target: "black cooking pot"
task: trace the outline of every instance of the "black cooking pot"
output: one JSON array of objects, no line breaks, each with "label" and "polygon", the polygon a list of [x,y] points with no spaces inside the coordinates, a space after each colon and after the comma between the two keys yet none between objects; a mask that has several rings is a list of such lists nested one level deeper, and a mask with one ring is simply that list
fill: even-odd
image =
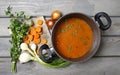
[{"label": "black cooking pot", "polygon": [[[55,51],[55,55],[56,54],[60,57],[67,61],[74,62],[83,62],[87,60],[93,56],[95,54],[99,47],[101,39],[101,36],[100,29],[102,30],[106,30],[110,28],[112,22],[111,21],[110,17],[104,12],[100,12],[96,14],[94,18],[95,20],[95,21],[90,17],[82,13],[70,13],[62,17],[56,22],[52,31],[52,44]],[[82,19],[88,23],[91,28],[93,32],[94,40],[91,48],[88,53],[87,53],[83,56],[78,58],[68,59],[58,53],[56,48],[55,45],[54,40],[55,36],[53,35],[55,35],[55,31],[59,28],[56,27],[64,20],[68,18],[78,18]],[[48,46],[48,45],[45,44],[41,46],[40,49],[40,57],[44,62],[49,63],[53,61],[54,59],[54,55],[52,51],[51,53],[51,51]],[[103,17],[107,20],[107,24],[105,26],[103,23],[101,19],[99,18]],[[41,52],[44,50],[46,50],[47,56],[48,57],[44,56],[46,55]],[[95,23],[98,22],[99,26]]]}]

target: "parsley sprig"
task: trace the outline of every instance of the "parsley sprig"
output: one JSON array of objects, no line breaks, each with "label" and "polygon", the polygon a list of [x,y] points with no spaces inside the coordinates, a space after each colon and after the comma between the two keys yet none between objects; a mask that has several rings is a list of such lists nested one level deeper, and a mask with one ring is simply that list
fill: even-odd
[{"label": "parsley sprig", "polygon": [[17,63],[19,56],[21,52],[20,45],[23,41],[23,37],[28,33],[30,25],[26,23],[26,20],[30,19],[30,16],[24,14],[24,11],[23,11],[12,13],[12,7],[8,6],[7,10],[5,12],[7,16],[11,18],[10,20],[10,24],[8,28],[11,30],[12,34],[11,33],[11,38],[10,42],[12,45],[12,47],[10,49],[10,53],[11,57],[12,67],[11,71],[13,72],[17,72]]}]

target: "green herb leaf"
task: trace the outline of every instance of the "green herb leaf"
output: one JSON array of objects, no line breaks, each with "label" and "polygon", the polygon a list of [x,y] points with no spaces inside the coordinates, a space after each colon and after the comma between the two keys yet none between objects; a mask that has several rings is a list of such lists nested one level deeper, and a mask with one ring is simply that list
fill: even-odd
[{"label": "green herb leaf", "polygon": [[32,17],[28,15],[24,15],[25,20],[26,19],[30,19]]},{"label": "green herb leaf", "polygon": [[65,29],[63,28],[62,27],[61,32],[65,32]]},{"label": "green herb leaf", "polygon": [[[29,17],[25,15],[24,16],[24,12],[22,11],[18,13],[19,12],[12,13],[12,7],[8,6],[7,10],[5,12],[7,16],[11,17],[10,22],[9,30],[10,28],[12,33],[11,36],[12,39],[10,41],[10,42],[12,45],[12,47],[10,49],[10,53],[12,60],[11,58],[11,62],[15,62],[13,63],[12,64],[12,72],[16,72],[17,70],[16,66],[17,67],[16,65],[19,57],[19,56],[21,52],[20,45],[23,41],[23,37],[28,33],[29,29],[29,25],[25,22],[26,18],[27,17],[27,19],[31,17],[29,15]],[[26,16],[25,18],[23,17]]]},{"label": "green herb leaf", "polygon": [[88,45],[88,40],[85,40],[84,43],[84,45]]},{"label": "green herb leaf", "polygon": [[68,49],[69,53],[72,49],[72,46],[69,45],[67,49]]}]

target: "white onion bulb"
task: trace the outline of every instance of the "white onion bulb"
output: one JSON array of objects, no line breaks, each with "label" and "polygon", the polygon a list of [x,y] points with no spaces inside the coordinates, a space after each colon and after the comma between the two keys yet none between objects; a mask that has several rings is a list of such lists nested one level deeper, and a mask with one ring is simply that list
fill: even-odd
[{"label": "white onion bulb", "polygon": [[34,56],[33,58],[27,51],[25,51],[21,53],[19,57],[20,64],[21,63],[25,63],[31,60],[34,60]]}]

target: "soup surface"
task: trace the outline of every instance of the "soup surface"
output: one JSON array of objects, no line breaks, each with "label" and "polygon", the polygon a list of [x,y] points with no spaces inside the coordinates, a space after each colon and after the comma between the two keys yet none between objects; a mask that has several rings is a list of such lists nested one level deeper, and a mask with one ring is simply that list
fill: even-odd
[{"label": "soup surface", "polygon": [[69,59],[70,57],[70,59],[73,58],[78,58],[84,56],[90,49],[92,45],[93,41],[93,34],[92,30],[88,24],[83,20],[79,18],[68,18],[70,19],[65,19],[63,22],[58,25],[56,31],[55,30],[54,43],[55,47],[58,53],[62,56]]}]

